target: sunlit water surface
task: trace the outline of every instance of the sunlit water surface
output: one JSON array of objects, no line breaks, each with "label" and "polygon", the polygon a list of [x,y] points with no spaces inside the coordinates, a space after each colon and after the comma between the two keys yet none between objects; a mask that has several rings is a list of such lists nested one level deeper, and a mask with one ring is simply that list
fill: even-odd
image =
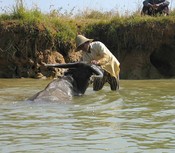
[{"label": "sunlit water surface", "polygon": [[114,153],[139,153],[143,152],[164,153],[175,153],[175,80],[148,80],[136,81],[120,80],[120,90],[116,92],[110,91],[108,84],[100,92],[94,92],[90,86],[83,97],[75,97],[71,102],[53,103],[42,102],[38,103],[32,103],[25,100],[44,88],[51,80],[17,79],[0,79],[0,153],[7,153],[21,152],[30,153],[40,152],[45,153],[75,153],[79,152],[86,153],[101,153],[105,152]]}]

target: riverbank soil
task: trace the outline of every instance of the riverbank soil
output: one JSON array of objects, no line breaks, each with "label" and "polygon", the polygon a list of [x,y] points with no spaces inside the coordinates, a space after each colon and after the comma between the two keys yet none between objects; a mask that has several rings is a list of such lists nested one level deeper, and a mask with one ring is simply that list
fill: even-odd
[{"label": "riverbank soil", "polygon": [[20,77],[29,78],[47,78],[49,77],[54,78],[58,77],[63,74],[63,69],[53,68],[46,68],[43,63],[60,63],[71,62],[79,60],[80,53],[75,53],[71,51],[66,55],[63,56],[61,51],[54,47],[55,41],[51,39],[44,33],[42,28],[38,26],[34,27],[29,27],[25,25],[21,26],[18,22],[12,21],[8,22],[2,22],[0,25],[0,36],[1,34],[0,43],[0,78],[22,78]]},{"label": "riverbank soil", "polygon": [[[88,36],[90,38],[97,38],[104,43],[117,58],[120,62],[120,66],[121,70],[120,75],[120,79],[150,79],[171,78],[175,77],[175,22],[165,22],[162,24],[159,22],[142,22],[134,25],[129,24],[116,27],[111,33],[107,30],[103,33],[104,24],[101,29],[97,24],[98,31],[94,28],[95,33]],[[75,42],[70,42],[70,44],[60,44],[63,46],[58,45],[58,40],[56,40],[50,36],[48,36],[44,27],[40,25],[35,26],[21,25],[15,21],[5,21],[0,23],[0,78],[19,78],[23,77],[28,78],[49,78],[47,77],[56,78],[63,74],[63,69],[47,68],[42,65],[45,63],[61,63],[79,61],[81,57],[81,52],[75,52]],[[64,45],[67,45],[69,49],[66,53],[60,48],[64,48]],[[109,27],[110,25],[105,26]]]}]

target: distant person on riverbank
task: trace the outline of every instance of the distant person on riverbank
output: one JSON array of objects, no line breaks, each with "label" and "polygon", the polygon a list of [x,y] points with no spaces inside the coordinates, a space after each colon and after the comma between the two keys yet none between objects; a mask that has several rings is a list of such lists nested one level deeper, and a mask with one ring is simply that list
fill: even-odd
[{"label": "distant person on riverbank", "polygon": [[94,41],[93,43],[93,39],[89,39],[81,35],[79,35],[76,37],[76,41],[77,51],[81,50],[83,51],[83,55],[82,57],[85,62],[98,65],[102,68],[102,71],[104,71],[103,76],[104,74],[103,78],[94,78],[93,83],[93,90],[97,91],[102,89],[105,83],[108,82],[110,85],[111,90],[115,90],[119,89],[119,77],[120,67],[119,69],[120,64],[118,60],[116,58],[103,43],[99,41]]},{"label": "distant person on riverbank", "polygon": [[152,16],[159,15],[169,15],[169,6],[168,8],[169,4],[169,1],[165,0],[144,0],[143,3],[143,7],[141,13],[141,15],[148,15]]}]

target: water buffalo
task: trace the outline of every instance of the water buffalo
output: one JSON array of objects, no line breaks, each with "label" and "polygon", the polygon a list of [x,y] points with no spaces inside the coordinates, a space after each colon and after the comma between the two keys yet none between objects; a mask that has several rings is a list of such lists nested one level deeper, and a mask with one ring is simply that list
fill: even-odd
[{"label": "water buffalo", "polygon": [[81,62],[76,62],[76,63],[56,64],[47,64],[44,66],[51,67],[64,68],[68,68],[68,69],[64,74],[62,77],[52,81],[53,82],[49,83],[45,89],[39,92],[29,99],[29,100],[34,101],[63,101],[72,100],[70,99],[74,96],[79,96],[84,94],[89,84],[90,77],[94,74],[95,74],[94,77],[103,77],[103,74],[99,67],[95,65],[91,65]]}]

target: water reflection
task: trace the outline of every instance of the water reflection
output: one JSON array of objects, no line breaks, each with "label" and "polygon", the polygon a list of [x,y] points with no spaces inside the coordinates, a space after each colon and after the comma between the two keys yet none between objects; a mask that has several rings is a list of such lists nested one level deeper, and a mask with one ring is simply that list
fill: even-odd
[{"label": "water reflection", "polygon": [[31,103],[23,100],[44,88],[50,80],[34,80],[30,79],[4,80],[0,80],[1,87],[0,92],[0,148],[0,152],[84,152],[156,152],[175,152],[174,139],[175,129],[174,125],[175,97],[174,93],[175,87],[175,80],[153,80],[135,81],[121,80],[121,89],[117,92],[111,92],[108,86],[105,86],[104,89],[99,92],[93,92],[91,86],[83,97],[75,97],[70,103]]}]

